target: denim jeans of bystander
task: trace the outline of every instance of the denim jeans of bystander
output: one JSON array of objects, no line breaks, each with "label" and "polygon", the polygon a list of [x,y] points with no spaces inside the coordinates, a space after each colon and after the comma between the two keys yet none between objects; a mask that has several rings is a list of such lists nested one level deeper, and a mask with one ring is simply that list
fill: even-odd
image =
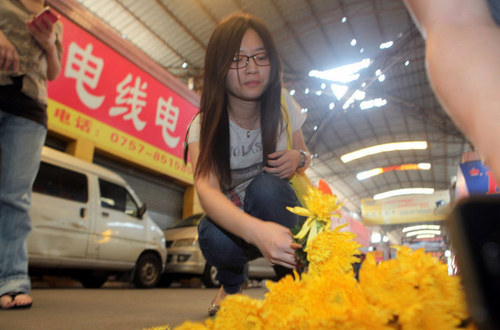
[{"label": "denim jeans of bystander", "polygon": [[31,221],[29,215],[31,196],[31,190],[39,167],[42,147],[44,143],[47,131],[45,127],[31,120],[6,113],[0,110],[0,295],[9,292],[20,292],[29,293],[31,288],[28,272],[28,257],[26,239],[31,229]]}]

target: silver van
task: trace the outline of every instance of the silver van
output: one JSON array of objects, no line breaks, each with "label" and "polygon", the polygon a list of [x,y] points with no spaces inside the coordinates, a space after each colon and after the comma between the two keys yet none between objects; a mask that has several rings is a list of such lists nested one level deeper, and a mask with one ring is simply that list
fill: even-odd
[{"label": "silver van", "polygon": [[100,288],[111,274],[118,274],[121,279],[133,281],[136,287],[145,288],[153,287],[157,284],[164,269],[167,254],[164,234],[146,212],[146,208],[123,178],[107,169],[84,161],[64,153],[45,147],[42,152],[40,169],[34,184],[30,214],[32,221],[32,231],[28,237],[28,249],[30,274],[42,273],[71,276],[81,281],[84,287]]}]

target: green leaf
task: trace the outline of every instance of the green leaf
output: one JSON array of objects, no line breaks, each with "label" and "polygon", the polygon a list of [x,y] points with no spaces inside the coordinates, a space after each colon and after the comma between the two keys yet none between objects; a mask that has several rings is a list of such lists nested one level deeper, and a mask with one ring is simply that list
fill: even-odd
[{"label": "green leaf", "polygon": [[[307,257],[307,253],[303,250],[306,246],[307,240],[307,234],[303,239],[297,240],[299,239],[294,238],[294,242],[295,242],[302,245],[302,248],[296,249],[295,252],[298,262],[305,266],[309,265],[308,264]],[[292,234],[295,235],[301,230],[302,225],[297,225],[291,229]]]}]

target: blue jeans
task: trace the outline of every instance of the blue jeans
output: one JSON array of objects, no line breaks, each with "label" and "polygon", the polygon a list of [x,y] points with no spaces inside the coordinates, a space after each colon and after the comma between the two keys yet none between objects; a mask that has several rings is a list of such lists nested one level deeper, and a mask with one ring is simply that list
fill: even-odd
[{"label": "blue jeans", "polygon": [[39,167],[42,147],[44,143],[47,131],[45,127],[33,121],[17,116],[11,115],[0,110],[0,295],[10,292],[30,292],[31,286],[30,279],[28,275],[28,259],[26,239],[31,229],[31,220],[29,216],[31,197],[31,190]]},{"label": "blue jeans", "polygon": [[[199,224],[199,244],[205,258],[208,263],[217,267],[218,271],[217,278],[227,293],[231,294],[239,292],[244,279],[244,267],[247,262],[262,256],[259,250],[242,239],[228,232],[216,224],[209,217],[204,217]],[[286,227],[291,228],[297,225],[300,217],[286,210],[286,206],[294,207],[300,205],[296,195],[289,182],[271,174],[263,173],[256,177],[246,189],[244,204],[244,211],[257,218],[278,223]],[[274,266],[278,278],[292,272],[291,270],[281,266]]]}]

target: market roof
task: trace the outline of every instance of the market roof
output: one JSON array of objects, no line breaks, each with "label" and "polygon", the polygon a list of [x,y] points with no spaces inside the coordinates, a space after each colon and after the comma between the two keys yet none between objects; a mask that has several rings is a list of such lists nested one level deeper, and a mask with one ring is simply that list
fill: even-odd
[{"label": "market roof", "polygon": [[[115,31],[185,83],[192,82],[196,88],[200,88],[204,54],[208,40],[217,22],[234,11],[244,11],[261,17],[268,25],[276,41],[284,67],[284,85],[307,112],[308,117],[303,127],[306,142],[314,157],[308,174],[315,183],[319,178],[325,179],[346,204],[347,209],[359,215],[361,200],[382,192],[395,189],[421,187],[439,190],[449,189],[463,152],[470,149],[470,144],[444,112],[432,91],[425,69],[425,43],[402,2],[398,0],[131,0],[79,0],[78,3],[101,19]],[[339,101],[330,87],[331,81],[308,76],[311,70],[325,70],[360,61],[369,58],[371,65],[360,71],[358,79],[345,84],[347,91]],[[340,155],[374,145],[402,141],[427,141],[428,147],[424,150],[394,151],[369,156],[347,163],[341,162]],[[389,170],[392,165],[430,163],[430,170]],[[375,168],[387,168],[385,173],[360,181],[355,174]],[[361,110],[361,102],[375,99],[384,105]],[[357,90],[364,93],[364,100],[356,100],[347,107],[346,102]]]}]

